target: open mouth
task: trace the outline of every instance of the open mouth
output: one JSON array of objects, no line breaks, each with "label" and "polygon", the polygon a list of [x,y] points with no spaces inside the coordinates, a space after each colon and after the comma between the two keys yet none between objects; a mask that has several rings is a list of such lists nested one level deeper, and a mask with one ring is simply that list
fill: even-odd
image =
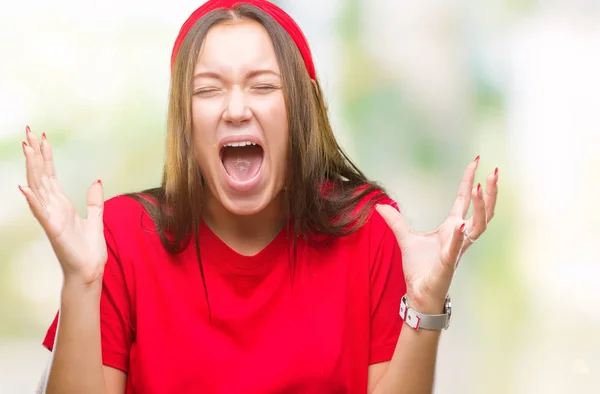
[{"label": "open mouth", "polygon": [[220,156],[226,173],[234,180],[242,183],[251,180],[258,175],[264,159],[264,150],[259,144],[249,141],[241,141],[237,142],[231,142],[224,145],[220,151]]}]

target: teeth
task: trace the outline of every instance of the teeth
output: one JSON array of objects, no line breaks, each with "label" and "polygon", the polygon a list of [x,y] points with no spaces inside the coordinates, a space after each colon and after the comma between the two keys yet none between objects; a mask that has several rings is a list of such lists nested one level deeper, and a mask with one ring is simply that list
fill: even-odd
[{"label": "teeth", "polygon": [[229,143],[224,146],[229,147],[238,147],[251,146],[255,146],[256,144],[252,142],[248,141],[242,141],[240,142],[235,142]]}]

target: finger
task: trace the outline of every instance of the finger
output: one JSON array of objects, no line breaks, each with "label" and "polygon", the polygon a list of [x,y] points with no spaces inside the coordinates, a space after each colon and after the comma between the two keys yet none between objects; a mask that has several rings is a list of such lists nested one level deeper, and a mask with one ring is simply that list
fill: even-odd
[{"label": "finger", "polygon": [[456,199],[449,215],[464,218],[468,211],[470,203],[470,193],[474,183],[475,173],[478,166],[480,156],[477,156],[476,159],[467,166],[458,190]]},{"label": "finger", "polygon": [[486,229],[487,225],[486,212],[486,206],[482,194],[482,188],[480,183],[472,189],[473,212],[472,223],[472,227],[468,229],[470,237],[474,240],[478,238]]},{"label": "finger", "polygon": [[43,166],[45,174],[49,177],[56,177],[54,166],[53,159],[53,151],[52,147],[50,143],[47,139],[45,134],[46,133],[42,134],[41,148],[41,152],[44,165]]},{"label": "finger", "polygon": [[100,180],[96,180],[91,186],[88,191],[87,198],[87,218],[91,220],[95,220],[99,219],[99,222],[102,223],[103,203],[104,205],[103,190],[102,183]]},{"label": "finger", "polygon": [[38,138],[31,130],[29,126],[26,126],[26,137],[29,145],[37,156],[39,158],[41,158],[41,149],[40,144]]},{"label": "finger", "polygon": [[24,142],[22,143],[23,150],[26,160],[26,174],[27,182],[29,187],[35,195],[39,198],[39,194],[38,190],[41,184],[41,167],[39,166],[39,162],[36,157],[33,148],[29,146]]},{"label": "finger", "polygon": [[410,230],[399,211],[391,206],[387,205],[377,205],[376,208],[377,212],[381,215],[394,234],[398,242],[401,243],[405,236],[410,233]]},{"label": "finger", "polygon": [[35,135],[30,130],[28,125],[26,128],[26,136],[28,143],[23,142],[22,146],[24,154],[26,158],[26,168],[28,185],[37,196],[37,189],[40,183],[40,179],[43,171],[41,154]]},{"label": "finger", "polygon": [[463,245],[464,239],[464,234],[465,224],[464,222],[459,226],[458,224],[455,228],[453,233],[452,238],[447,248],[445,261],[453,267],[456,268],[458,267],[459,259]]},{"label": "finger", "polygon": [[488,175],[486,181],[486,189],[484,199],[486,207],[486,211],[487,223],[494,217],[497,198],[498,190],[498,167],[493,172]]},{"label": "finger", "polygon": [[24,196],[34,216],[37,220],[41,222],[45,219],[46,215],[46,211],[40,203],[38,199],[30,187],[24,186],[19,185],[19,189]]}]

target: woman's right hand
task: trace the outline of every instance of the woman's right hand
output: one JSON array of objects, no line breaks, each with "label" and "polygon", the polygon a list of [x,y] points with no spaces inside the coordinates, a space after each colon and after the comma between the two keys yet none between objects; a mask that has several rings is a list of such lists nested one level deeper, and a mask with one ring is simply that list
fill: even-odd
[{"label": "woman's right hand", "polygon": [[88,191],[87,200],[87,218],[82,218],[77,212],[73,205],[64,194],[55,173],[52,155],[52,148],[44,133],[40,142],[36,135],[27,126],[26,131],[27,143],[23,142],[23,151],[26,158],[26,169],[28,186],[19,186],[27,201],[33,214],[43,228],[61,265],[66,281],[74,282],[84,285],[90,285],[101,280],[107,258],[107,252],[103,229],[103,194],[102,185],[99,180],[93,183]]}]

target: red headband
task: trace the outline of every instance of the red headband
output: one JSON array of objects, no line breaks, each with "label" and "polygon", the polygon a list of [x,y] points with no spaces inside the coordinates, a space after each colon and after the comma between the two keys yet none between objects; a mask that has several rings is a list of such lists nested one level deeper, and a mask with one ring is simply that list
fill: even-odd
[{"label": "red headband", "polygon": [[171,62],[171,68],[172,68],[181,44],[192,27],[197,21],[208,13],[216,9],[221,8],[232,9],[234,6],[242,4],[250,4],[262,10],[276,20],[287,32],[293,40],[298,48],[304,60],[310,78],[316,80],[316,73],[308,43],[300,28],[290,16],[277,6],[265,0],[209,0],[192,13],[183,25],[175,42],[172,53]]}]

